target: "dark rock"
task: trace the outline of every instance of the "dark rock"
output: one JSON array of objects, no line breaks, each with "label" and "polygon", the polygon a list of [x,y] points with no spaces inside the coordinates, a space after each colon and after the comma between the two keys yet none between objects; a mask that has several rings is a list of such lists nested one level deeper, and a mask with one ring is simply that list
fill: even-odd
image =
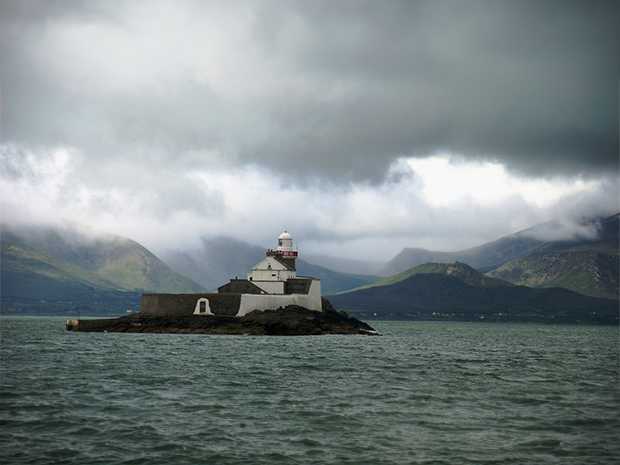
[{"label": "dark rock", "polygon": [[323,299],[323,313],[296,306],[289,306],[277,310],[255,311],[240,318],[210,315],[171,316],[151,316],[139,313],[112,319],[80,320],[68,320],[66,324],[67,330],[74,331],[97,332],[183,333],[208,334],[251,335],[310,335],[333,334],[358,334],[373,335],[378,334],[371,326],[344,313],[336,311],[327,299]]}]

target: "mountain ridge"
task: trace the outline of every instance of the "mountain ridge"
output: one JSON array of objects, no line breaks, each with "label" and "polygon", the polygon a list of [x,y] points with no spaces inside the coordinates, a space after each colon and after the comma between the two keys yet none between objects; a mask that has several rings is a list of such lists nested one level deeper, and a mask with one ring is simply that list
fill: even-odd
[{"label": "mountain ridge", "polygon": [[539,287],[562,287],[589,296],[617,299],[619,294],[618,281],[619,271],[618,267],[619,233],[620,228],[619,221],[620,213],[605,217],[583,220],[576,230],[573,239],[557,239],[567,232],[567,226],[559,222],[552,221],[540,224],[470,249],[453,252],[440,252],[411,248],[404,249],[385,265],[384,271],[394,271],[391,275],[403,272],[424,262],[463,262],[485,273],[490,277],[502,279],[517,285],[525,285]]},{"label": "mountain ridge", "polygon": [[531,287],[560,287],[577,291],[585,295],[614,299],[618,299],[618,279],[619,269],[618,258],[608,254],[586,251],[567,251],[563,252],[547,252],[535,253],[522,258],[512,260],[487,274],[491,277],[494,277],[508,281],[516,285],[523,285]]},{"label": "mountain ridge", "polygon": [[[449,262],[460,261],[485,272],[490,271],[513,259],[522,257],[538,250],[542,251],[549,248],[564,247],[595,247],[605,244],[605,249],[615,244],[617,251],[618,237],[618,220],[620,212],[609,216],[590,219],[582,221],[582,228],[574,239],[550,239],[555,233],[566,232],[566,228],[562,223],[555,221],[541,223],[483,244],[470,248],[452,252],[434,251],[421,248],[405,248],[385,264],[383,272],[391,275],[404,271],[422,263],[435,262]],[[595,230],[598,234],[593,237],[587,237],[588,232],[592,234]]]},{"label": "mountain ridge", "polygon": [[[557,321],[576,322],[583,321],[612,323],[617,322],[617,301],[590,297],[563,288],[533,288],[519,286],[497,279],[486,280],[484,275],[466,264],[456,263],[452,264],[429,264],[419,265],[417,270],[410,270],[408,275],[382,285],[371,286],[330,296],[330,302],[361,317],[372,318],[430,319],[438,318],[474,320],[481,319],[496,319],[514,321]],[[451,267],[457,268],[458,272],[450,272]]]},{"label": "mountain ridge", "polygon": [[9,227],[3,224],[0,228],[2,311],[10,311],[28,308],[44,311],[59,306],[69,309],[80,308],[95,310],[104,310],[106,300],[117,309],[135,308],[141,291],[176,292],[199,292],[202,287],[174,271],[142,245],[130,239],[112,235],[91,236],[72,228],[65,229],[50,227]]},{"label": "mountain ridge", "polygon": [[488,276],[503,279],[519,285],[539,287],[552,287],[557,286],[576,291],[582,294],[598,297],[618,299],[620,290],[619,285],[619,248],[620,213],[596,221],[598,237],[587,240],[567,240],[546,242],[533,252],[523,257],[515,258],[488,272]]}]

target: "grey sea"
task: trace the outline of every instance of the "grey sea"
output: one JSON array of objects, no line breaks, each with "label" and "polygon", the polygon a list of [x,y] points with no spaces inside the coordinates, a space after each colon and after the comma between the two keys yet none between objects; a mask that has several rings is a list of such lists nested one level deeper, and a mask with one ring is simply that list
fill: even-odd
[{"label": "grey sea", "polygon": [[552,464],[616,464],[620,462],[619,343],[617,327],[438,322],[371,322],[383,336],[237,337],[229,336],[65,333],[62,318],[3,317],[1,323],[0,436],[0,463],[5,464]]}]

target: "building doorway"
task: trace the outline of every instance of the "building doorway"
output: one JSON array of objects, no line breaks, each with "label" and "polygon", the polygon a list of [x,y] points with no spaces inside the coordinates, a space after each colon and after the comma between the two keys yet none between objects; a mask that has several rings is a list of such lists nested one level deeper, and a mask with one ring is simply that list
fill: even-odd
[{"label": "building doorway", "polygon": [[203,297],[197,300],[193,314],[196,315],[213,315],[210,308],[210,304],[208,299]]}]

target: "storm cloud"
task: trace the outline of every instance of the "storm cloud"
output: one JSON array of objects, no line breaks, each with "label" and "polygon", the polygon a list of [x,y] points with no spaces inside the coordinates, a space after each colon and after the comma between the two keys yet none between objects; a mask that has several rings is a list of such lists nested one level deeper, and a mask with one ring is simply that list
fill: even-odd
[{"label": "storm cloud", "polygon": [[281,228],[287,227],[314,253],[352,254],[383,259],[405,245],[450,250],[476,245],[551,218],[560,220],[564,237],[576,234],[582,218],[620,211],[618,161],[619,6],[617,2],[527,1],[284,2],[130,1],[63,1],[7,0],[0,2],[0,203],[4,222],[72,222],[131,237],[156,250],[198,241],[201,235],[226,235],[267,245]]},{"label": "storm cloud", "polygon": [[185,168],[209,168],[213,163],[256,164],[294,175],[360,180],[380,180],[394,160],[403,156],[419,157],[450,151],[469,158],[496,160],[518,173],[540,176],[594,174],[618,170],[618,142],[619,8],[617,2],[524,1],[459,2],[233,2],[75,2],[4,1],[0,7],[0,79],[2,87],[2,138],[7,141],[74,146],[86,152],[94,164],[113,157],[131,157],[142,162],[172,162]]},{"label": "storm cloud", "polygon": [[[156,252],[199,245],[202,236],[224,236],[268,246],[283,227],[293,232],[301,249],[306,252],[385,260],[407,245],[440,250],[456,250],[480,244],[554,218],[563,227],[547,233],[566,238],[583,235],[583,219],[609,215],[618,211],[619,180],[614,175],[590,180],[537,180],[515,177],[500,164],[462,160],[447,157],[403,158],[391,165],[384,183],[358,182],[340,186],[318,182],[302,184],[291,183],[286,174],[278,174],[258,166],[234,169],[228,167],[171,176],[166,167],[155,166],[140,175],[130,169],[114,184],[95,183],[84,175],[83,153],[64,149],[36,151],[0,144],[0,207],[4,220],[16,224],[45,224],[83,226],[100,232],[124,235],[139,241]],[[120,168],[105,164],[113,173]],[[110,176],[101,169],[101,178]]]}]

